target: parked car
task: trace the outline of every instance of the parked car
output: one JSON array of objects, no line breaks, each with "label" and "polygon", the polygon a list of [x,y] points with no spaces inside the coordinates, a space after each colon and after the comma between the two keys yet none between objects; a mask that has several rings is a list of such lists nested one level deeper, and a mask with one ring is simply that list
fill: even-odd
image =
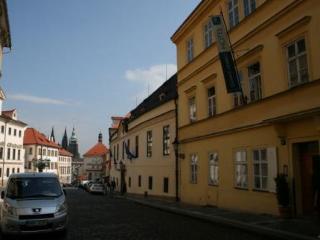
[{"label": "parked car", "polygon": [[95,193],[104,194],[105,192],[104,185],[101,183],[94,183],[88,188],[90,189],[90,193]]},{"label": "parked car", "polygon": [[92,181],[88,181],[88,182],[84,184],[84,189],[88,192],[90,192],[90,186],[94,183]]},{"label": "parked car", "polygon": [[3,234],[18,234],[31,233],[54,232],[66,233],[67,225],[68,213],[65,193],[61,187],[57,176],[52,173],[21,173],[10,175],[6,189],[0,193],[3,200],[0,206],[0,221],[1,229]]}]

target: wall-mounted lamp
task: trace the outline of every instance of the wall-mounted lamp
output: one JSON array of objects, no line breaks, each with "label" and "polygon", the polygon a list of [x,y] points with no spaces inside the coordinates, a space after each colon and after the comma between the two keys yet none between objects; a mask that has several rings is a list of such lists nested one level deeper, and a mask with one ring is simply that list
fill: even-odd
[{"label": "wall-mounted lamp", "polygon": [[278,136],[278,137],[280,141],[281,145],[286,145],[286,143],[287,141],[285,136]]}]

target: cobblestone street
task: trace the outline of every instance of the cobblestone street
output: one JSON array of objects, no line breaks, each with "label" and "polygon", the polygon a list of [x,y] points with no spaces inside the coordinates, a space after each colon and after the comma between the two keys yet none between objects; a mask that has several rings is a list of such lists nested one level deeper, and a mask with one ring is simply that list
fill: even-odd
[{"label": "cobblestone street", "polygon": [[[128,200],[108,197],[99,195],[92,195],[81,190],[68,190],[69,218],[69,230],[65,239],[81,240],[114,239],[239,239],[244,239],[248,240],[253,239],[267,239],[267,238],[238,230],[215,225],[191,218],[173,214],[147,207],[136,204]],[[57,239],[57,236],[40,236],[36,237],[32,236],[32,239]]]}]

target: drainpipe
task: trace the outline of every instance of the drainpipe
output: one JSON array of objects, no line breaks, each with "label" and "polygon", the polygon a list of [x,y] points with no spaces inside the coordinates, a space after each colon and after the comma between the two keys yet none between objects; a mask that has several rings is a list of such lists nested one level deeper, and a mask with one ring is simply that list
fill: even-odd
[{"label": "drainpipe", "polygon": [[4,141],[3,156],[2,172],[2,188],[4,184],[4,179],[5,169],[4,169],[6,157],[6,144],[7,128],[7,122],[6,120],[4,127]]},{"label": "drainpipe", "polygon": [[179,146],[178,129],[178,92],[177,95],[174,101],[175,101],[175,135],[176,133],[175,140],[175,189],[176,195],[175,197],[177,202],[181,201],[180,200],[179,193]]}]

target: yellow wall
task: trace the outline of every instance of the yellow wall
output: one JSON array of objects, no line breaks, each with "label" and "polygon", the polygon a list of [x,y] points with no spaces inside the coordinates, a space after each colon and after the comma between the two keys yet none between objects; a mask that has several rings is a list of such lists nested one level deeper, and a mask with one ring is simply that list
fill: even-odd
[{"label": "yellow wall", "polygon": [[[126,178],[127,189],[128,193],[143,194],[146,192],[150,195],[169,197],[175,197],[175,155],[172,143],[175,138],[175,105],[173,100],[172,100],[144,114],[138,118],[130,122],[128,128],[128,132],[123,134],[122,125],[118,130],[118,137],[111,142],[111,150],[113,151],[114,147],[112,146],[119,144],[119,161],[123,161],[126,167],[125,180]],[[126,141],[130,138],[130,149],[132,153],[135,153],[135,136],[139,135],[139,157],[129,160],[124,153],[124,159],[122,159],[122,141]],[[163,127],[169,124],[170,140],[169,149],[170,153],[167,157],[163,155],[162,138],[163,140]],[[147,158],[146,141],[146,136],[148,130],[151,130],[153,139],[152,144],[152,156]],[[120,171],[115,170],[114,162],[109,176],[120,179]],[[169,178],[169,184],[168,193],[163,193],[163,178]],[[153,176],[153,185],[152,190],[148,189],[148,177]],[[141,187],[138,186],[138,182],[139,174],[141,177]],[[129,186],[129,178],[131,178],[131,186]]]},{"label": "yellow wall", "polygon": [[[293,165],[292,146],[293,141],[320,140],[319,126],[315,123],[319,116],[320,98],[320,70],[317,66],[320,57],[319,32],[320,14],[320,1],[314,0],[283,0],[257,1],[258,8],[244,19],[242,1],[238,1],[240,5],[240,23],[229,31],[231,41],[233,45],[238,67],[243,76],[243,88],[245,96],[249,95],[249,84],[247,67],[259,60],[261,69],[261,77],[262,99],[237,108],[233,106],[233,94],[227,94],[222,71],[215,42],[208,48],[204,50],[203,27],[211,15],[219,14],[221,7],[226,20],[228,19],[227,4],[226,0],[214,1],[204,0],[172,37],[172,41],[176,44],[177,49],[179,108],[178,116],[180,149],[185,158],[180,160],[181,166],[181,201],[204,205],[206,204],[254,212],[277,214],[277,205],[275,194],[271,192],[261,192],[252,190],[253,176],[252,149],[262,147],[276,147],[278,172],[283,171],[283,165],[288,165],[290,177],[294,177]],[[290,88],[287,73],[286,45],[302,37],[306,40],[309,80],[308,84]],[[234,187],[234,151],[239,148],[247,150],[249,190],[239,190]],[[208,186],[208,154],[211,150],[219,154],[219,186]],[[190,157],[191,153],[197,153],[199,158],[199,172],[197,184],[190,184]],[[207,89],[214,86],[216,91],[217,115],[208,118]],[[189,118],[188,99],[194,95],[196,99],[197,113],[197,121],[191,124]],[[186,41],[192,36],[194,49],[194,59],[188,64],[186,60]],[[287,141],[286,145],[280,145],[279,135],[284,135]],[[273,118],[284,117],[283,122],[279,123]],[[289,118],[293,114],[300,114],[299,118]]]}]

